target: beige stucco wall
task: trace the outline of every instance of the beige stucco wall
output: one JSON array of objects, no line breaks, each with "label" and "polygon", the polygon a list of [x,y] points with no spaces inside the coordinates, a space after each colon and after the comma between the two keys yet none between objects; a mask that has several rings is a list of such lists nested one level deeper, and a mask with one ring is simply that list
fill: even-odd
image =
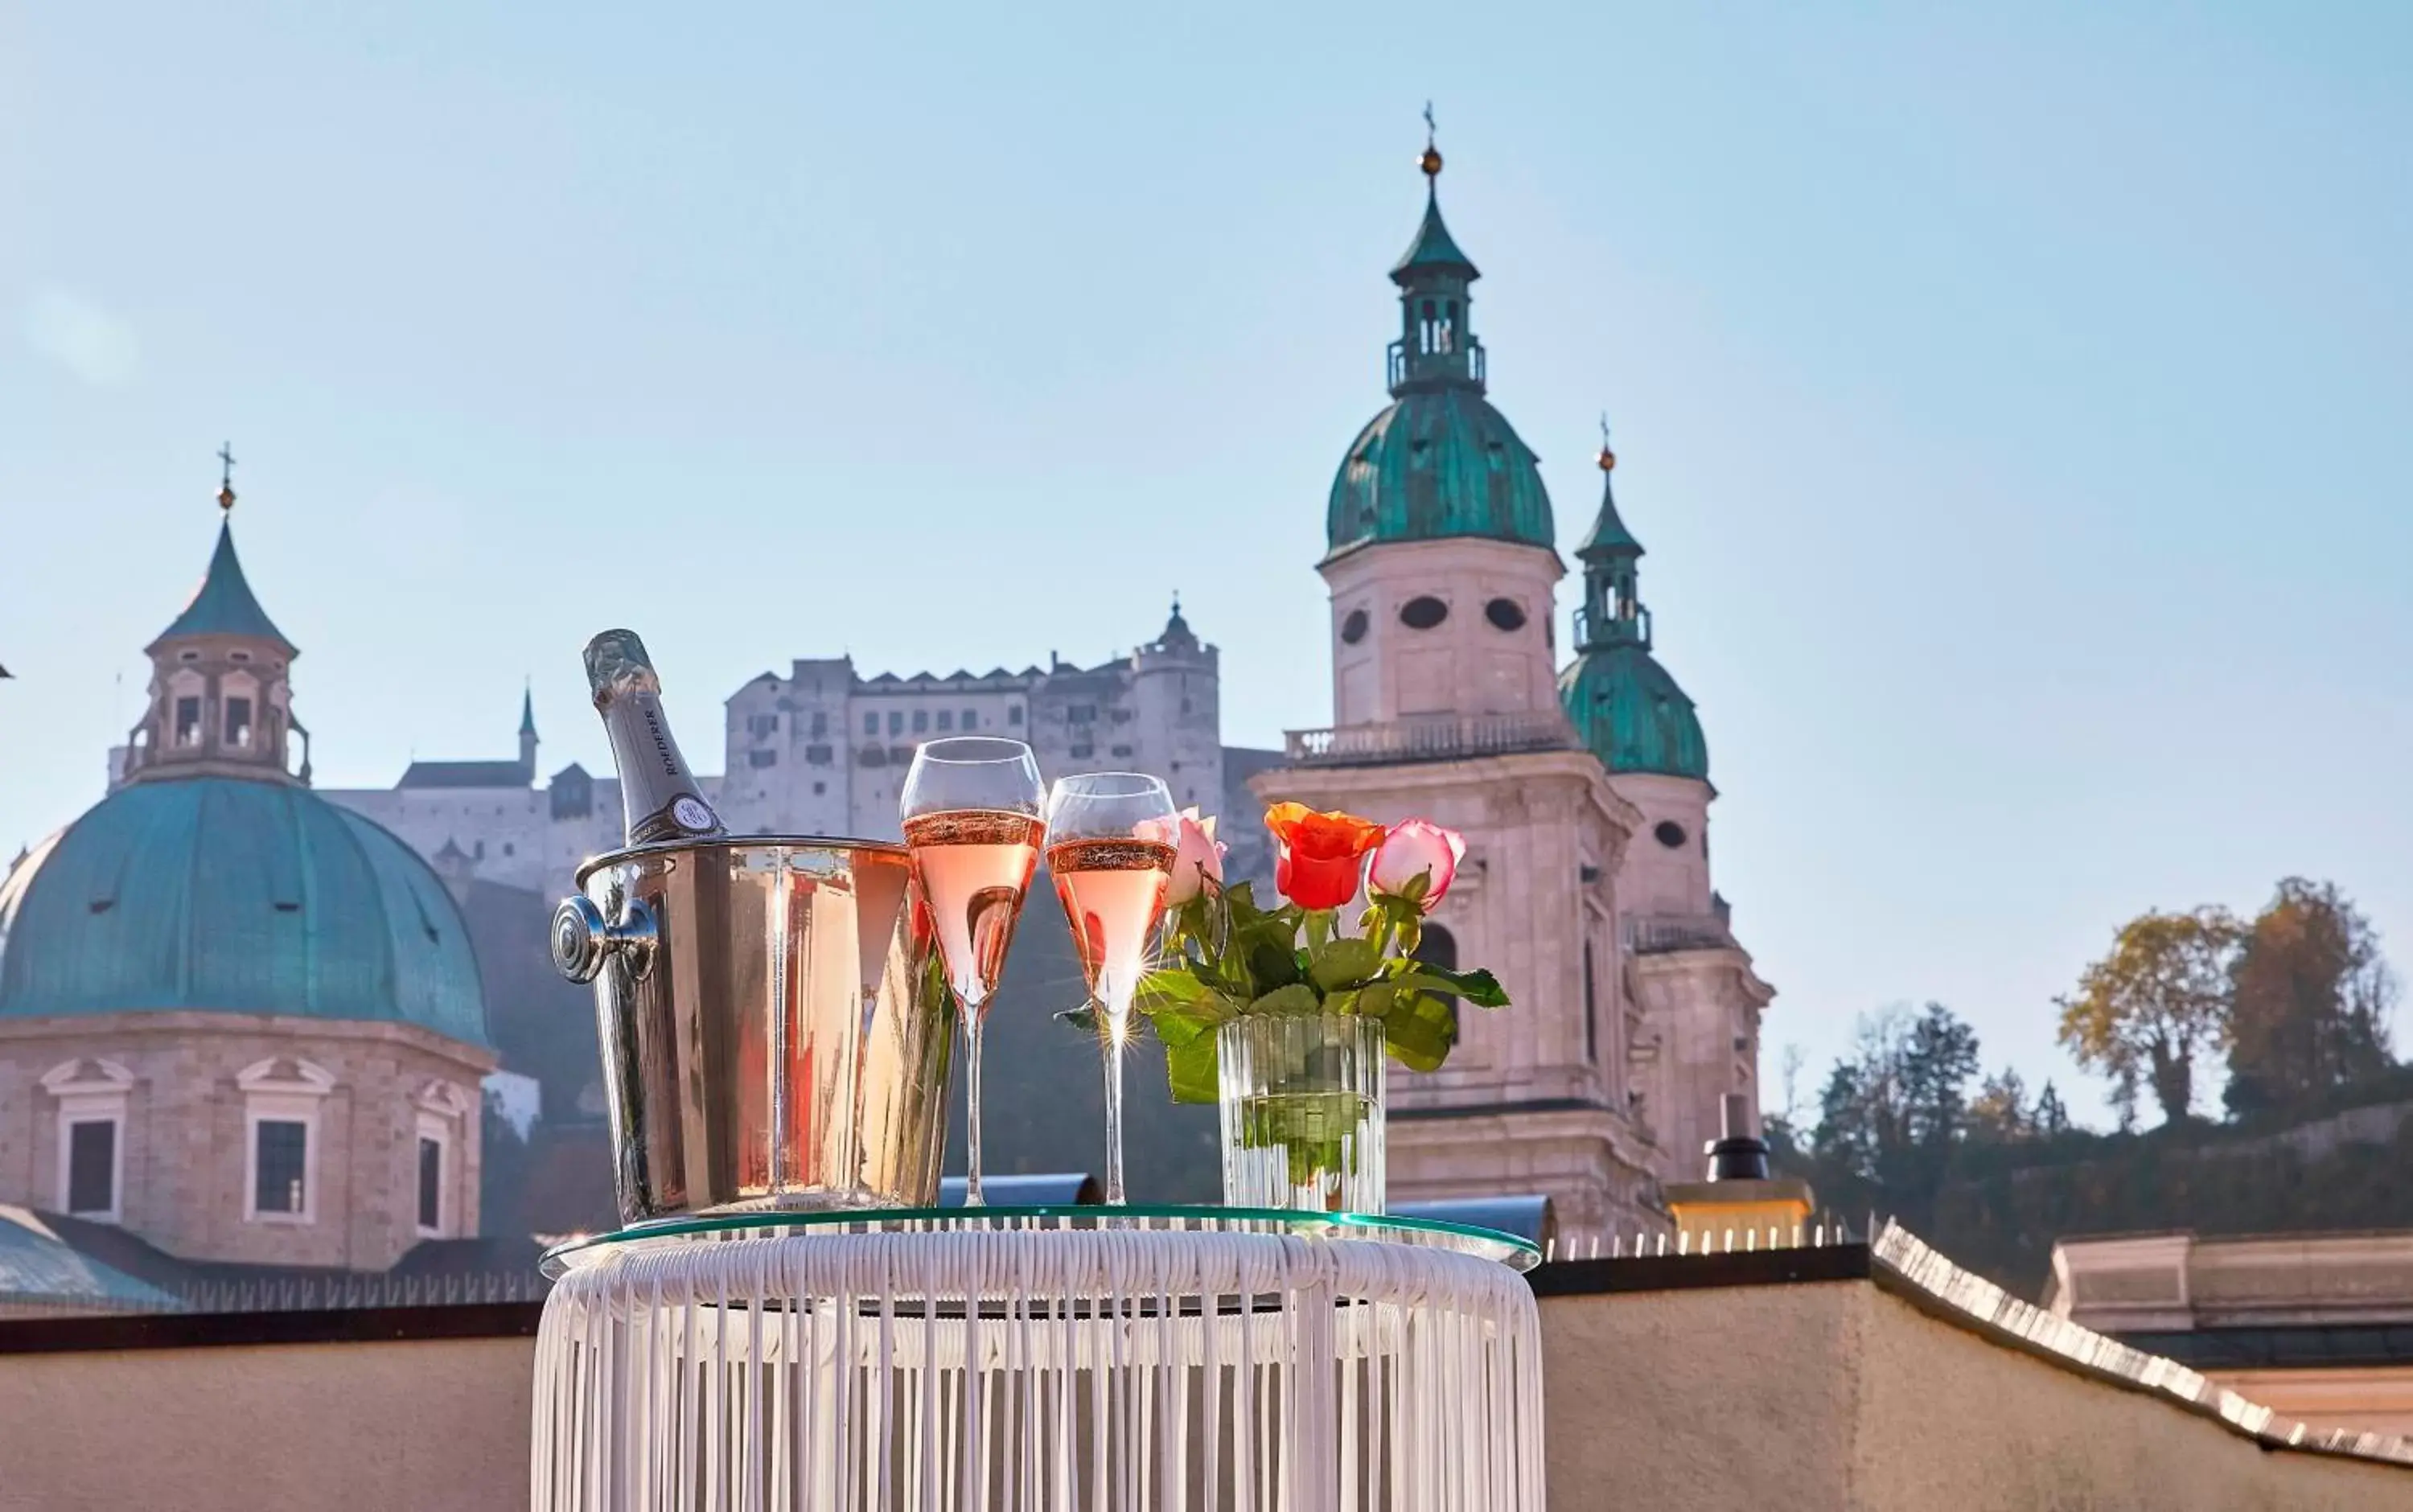
[{"label": "beige stucco wall", "polygon": [[343,1343],[0,1356],[0,1509],[70,1512],[172,1507],[184,1512],[474,1512],[526,1506],[532,1339]]},{"label": "beige stucco wall", "polygon": [[[2304,1453],[2276,1453],[2167,1401],[2108,1385],[1934,1320],[1864,1282],[1549,1298],[1544,1304],[1550,1505],[1562,1512],[1609,1506],[1680,1512],[1781,1506],[1790,1512],[2030,1512],[2049,1508],[2135,1512],[2413,1509],[2413,1471]],[[533,1341],[519,1339],[0,1356],[0,1509],[153,1506],[255,1512],[525,1506]]]},{"label": "beige stucco wall", "polygon": [[1544,1308],[1550,1484],[1554,1507],[1621,1505],[1669,1512],[1776,1505],[1803,1512],[2033,1512],[2036,1509],[2287,1509],[2413,1508],[2413,1471],[2302,1453],[2277,1454],[2169,1402],[2097,1381],[1944,1324],[1864,1282],[1774,1288],[1729,1288],[1552,1299]]}]

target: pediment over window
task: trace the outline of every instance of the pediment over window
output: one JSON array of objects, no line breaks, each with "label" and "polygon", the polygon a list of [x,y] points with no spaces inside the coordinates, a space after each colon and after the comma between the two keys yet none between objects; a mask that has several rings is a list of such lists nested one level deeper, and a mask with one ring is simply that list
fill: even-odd
[{"label": "pediment over window", "polygon": [[333,1090],[337,1079],[323,1067],[298,1058],[274,1057],[254,1063],[237,1074],[237,1086],[246,1092],[274,1092],[324,1095]]},{"label": "pediment over window", "polygon": [[45,1090],[56,1096],[127,1092],[134,1087],[135,1078],[129,1070],[117,1061],[97,1058],[82,1058],[64,1062],[43,1075],[39,1081]]}]

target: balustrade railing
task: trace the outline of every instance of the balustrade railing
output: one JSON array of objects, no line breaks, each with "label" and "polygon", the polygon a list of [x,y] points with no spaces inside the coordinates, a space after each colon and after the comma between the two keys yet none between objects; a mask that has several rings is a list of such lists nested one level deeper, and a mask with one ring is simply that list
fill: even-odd
[{"label": "balustrade railing", "polygon": [[1437,718],[1287,732],[1285,739],[1285,759],[1294,765],[1347,765],[1440,761],[1526,751],[1576,749],[1576,733],[1562,713],[1553,712]]},{"label": "balustrade railing", "polygon": [[1736,943],[1725,912],[1699,914],[1629,915],[1622,921],[1623,945],[1629,955],[1643,956],[1690,951],[1733,948]]}]

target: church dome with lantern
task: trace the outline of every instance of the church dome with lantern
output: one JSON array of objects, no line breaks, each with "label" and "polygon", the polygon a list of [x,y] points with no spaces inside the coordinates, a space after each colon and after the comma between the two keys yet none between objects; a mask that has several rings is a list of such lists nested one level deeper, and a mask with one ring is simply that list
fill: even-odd
[{"label": "church dome with lantern", "polygon": [[110,794],[21,858],[0,883],[0,1103],[30,1109],[28,1163],[0,1162],[0,1201],[119,1224],[183,1259],[382,1270],[419,1241],[476,1234],[482,1077],[495,1067],[478,965],[464,917],[440,877],[396,835],[310,790],[306,733],[290,713],[289,667],[298,652],[254,597],[226,522],[193,600],[146,648],[155,669],[142,719],[114,760]]},{"label": "church dome with lantern", "polygon": [[1436,199],[1442,155],[1429,146],[1421,163],[1428,180],[1428,202],[1416,237],[1389,274],[1401,292],[1401,334],[1388,348],[1388,376],[1393,403],[1375,416],[1352,442],[1332,485],[1327,509],[1327,556],[1376,543],[1479,537],[1555,549],[1551,509],[1534,454],[1486,396],[1485,351],[1471,331],[1471,285],[1480,274],[1445,228]]},{"label": "church dome with lantern", "polygon": [[286,770],[288,668],[296,652],[260,607],[246,580],[227,524],[193,601],[148,648],[157,669],[153,703],[129,749],[124,786],[39,846],[0,885],[0,1018],[178,1009],[409,1023],[474,1045],[487,1043],[481,992],[465,926],[438,877],[407,844],[369,820],[324,801]]}]

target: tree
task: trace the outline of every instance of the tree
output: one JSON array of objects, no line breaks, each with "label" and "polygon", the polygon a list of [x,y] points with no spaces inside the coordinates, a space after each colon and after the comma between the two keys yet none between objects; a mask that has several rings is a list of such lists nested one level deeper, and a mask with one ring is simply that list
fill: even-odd
[{"label": "tree", "polygon": [[2397,987],[2368,919],[2332,883],[2290,878],[2280,882],[2273,899],[2246,930],[2232,968],[2233,1006],[2228,1104],[2237,1112],[2287,1104],[2386,1070],[2392,1063],[2387,1020]]},{"label": "tree", "polygon": [[1861,1018],[1853,1055],[1836,1063],[1819,1097],[1820,1121],[1812,1137],[1813,1153],[1857,1175],[1902,1192],[1929,1190],[1948,1162],[1951,1146],[1966,1130],[1966,1084],[1976,1069],[1978,1052],[1976,1033],[1942,1004],[1931,1002],[1915,1017],[1899,1006]]},{"label": "tree", "polygon": [[1991,1143],[2011,1143],[2032,1137],[2038,1132],[2025,1098],[2024,1083],[2015,1069],[2007,1067],[1984,1080],[1968,1111],[1969,1137]]},{"label": "tree", "polygon": [[1975,1031],[1941,1003],[1930,1002],[1913,1024],[1902,1059],[1902,1082],[1909,1123],[1908,1134],[1913,1145],[1932,1149],[1943,1148],[1961,1135],[1965,1126],[1966,1085],[1978,1068],[1978,1043]]},{"label": "tree", "polygon": [[2059,1040],[2082,1067],[2103,1073],[2112,1080],[2125,1127],[2139,1082],[2150,1087],[2170,1124],[2190,1117],[2197,1057],[2226,1044],[2229,1024],[2230,970],[2241,934],[2232,916],[2215,907],[2183,913],[2148,912],[2121,926],[2110,953],[2083,970],[2076,995],[2056,1000],[2061,1011]]},{"label": "tree", "polygon": [[2043,1138],[2053,1138],[2070,1133],[2074,1126],[2065,1105],[2050,1078],[2038,1095],[2032,1116],[2032,1125],[2036,1135]]}]

